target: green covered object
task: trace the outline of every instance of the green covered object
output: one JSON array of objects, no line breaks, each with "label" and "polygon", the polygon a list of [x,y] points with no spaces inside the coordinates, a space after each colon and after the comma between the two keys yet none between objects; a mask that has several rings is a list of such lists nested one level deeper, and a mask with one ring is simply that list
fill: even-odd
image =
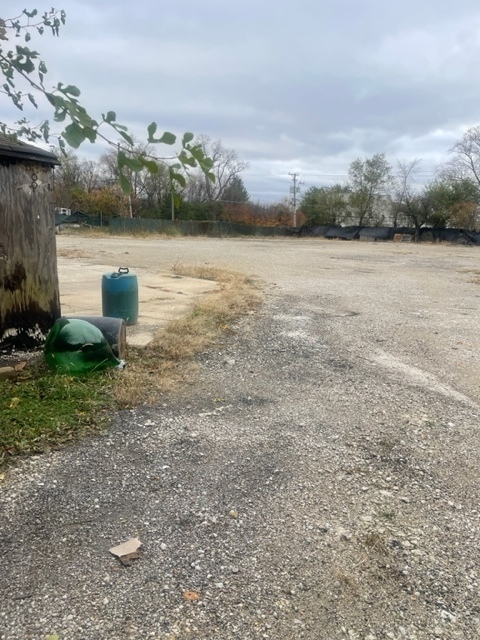
[{"label": "green covered object", "polygon": [[49,367],[60,372],[75,375],[79,375],[121,365],[121,361],[115,357],[110,346],[102,332],[92,324],[84,320],[62,318],[57,320],[47,337],[44,347],[44,357]]}]

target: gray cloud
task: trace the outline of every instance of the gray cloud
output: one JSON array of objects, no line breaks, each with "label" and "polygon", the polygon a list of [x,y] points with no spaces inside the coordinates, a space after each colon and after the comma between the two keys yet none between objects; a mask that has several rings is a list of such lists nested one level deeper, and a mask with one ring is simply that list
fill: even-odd
[{"label": "gray cloud", "polygon": [[[52,81],[72,82],[81,88],[85,104],[95,115],[112,108],[138,136],[153,119],[163,128],[180,133],[189,130],[210,136],[237,150],[241,158],[251,163],[244,180],[254,199],[278,200],[288,194],[288,171],[301,171],[307,184],[341,180],[354,157],[385,151],[390,160],[423,157],[427,173],[446,158],[448,150],[468,126],[476,124],[480,92],[477,80],[477,68],[480,57],[480,9],[474,0],[405,0],[401,3],[372,0],[309,1],[249,0],[234,4],[219,0],[180,0],[175,3],[159,3],[152,0],[105,0],[101,3],[83,0],[66,0],[67,25],[59,39],[35,38],[32,43],[46,59]],[[18,2],[3,0],[1,14],[3,18],[18,13]],[[13,111],[2,104],[2,112],[13,118]]]}]

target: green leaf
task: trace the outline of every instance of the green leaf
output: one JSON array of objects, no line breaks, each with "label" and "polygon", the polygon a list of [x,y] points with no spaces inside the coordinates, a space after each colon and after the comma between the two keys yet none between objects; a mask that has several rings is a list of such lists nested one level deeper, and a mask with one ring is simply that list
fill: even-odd
[{"label": "green leaf", "polygon": [[73,100],[66,100],[65,105],[72,119],[73,120],[77,120],[82,127],[86,128],[95,129],[98,127],[98,123],[88,114],[84,108],[79,105]]},{"label": "green leaf", "polygon": [[107,116],[103,116],[105,121],[108,123],[111,123],[115,121],[116,119],[116,113],[113,111],[108,111],[106,115]]},{"label": "green leaf", "polygon": [[179,155],[178,157],[181,162],[183,165],[187,165],[191,167],[196,167],[197,165],[197,161],[192,157],[186,154],[183,150]]},{"label": "green leaf", "polygon": [[48,100],[55,108],[55,112],[54,119],[57,121],[63,121],[65,118],[66,111],[68,104],[66,100],[61,96],[46,92],[45,95]]},{"label": "green leaf", "polygon": [[16,49],[17,53],[18,56],[22,56],[28,58],[38,58],[39,54],[38,52],[30,50],[28,47],[23,47],[19,45],[16,45]]},{"label": "green leaf", "polygon": [[154,122],[153,122],[147,127],[148,137],[148,141],[151,142],[153,141],[154,135],[157,129],[157,124]]},{"label": "green leaf", "polygon": [[159,170],[159,167],[157,163],[153,161],[145,159],[141,160],[144,166],[149,172],[151,174],[157,174]]},{"label": "green leaf", "polygon": [[18,57],[14,60],[12,60],[12,65],[15,69],[24,73],[28,74],[32,73],[35,69],[35,65],[29,57],[26,58],[22,61],[20,57]]},{"label": "green leaf", "polygon": [[[49,122],[50,121],[46,120],[41,123],[41,124],[39,128],[45,142],[48,143],[50,135],[50,131]],[[64,141],[60,139],[62,142]]]},{"label": "green leaf", "polygon": [[205,156],[203,150],[200,145],[196,145],[192,147],[189,150],[192,156],[200,163],[204,162]]},{"label": "green leaf", "polygon": [[194,139],[194,134],[190,132],[186,132],[183,137],[182,142],[183,147]]},{"label": "green leaf", "polygon": [[214,164],[214,162],[211,158],[207,157],[205,157],[202,161],[198,161],[201,167],[204,171],[208,171],[209,169],[213,168]]},{"label": "green leaf", "polygon": [[180,186],[184,187],[186,186],[186,182],[185,177],[181,174],[175,172],[171,172],[171,179],[177,182]]},{"label": "green leaf", "polygon": [[55,107],[54,118],[55,121],[60,122],[64,121],[66,116],[67,110],[67,104],[65,100],[60,96],[50,93],[44,93],[50,103]]},{"label": "green leaf", "polygon": [[86,137],[85,130],[81,126],[76,123],[72,123],[66,127],[62,134],[62,136],[70,146],[76,149],[81,145],[84,141]]},{"label": "green leaf", "polygon": [[63,83],[58,83],[58,90],[62,92],[65,95],[70,95],[75,97],[79,97],[81,93],[79,89],[76,86],[72,85],[68,85],[65,87],[63,87]]},{"label": "green leaf", "polygon": [[159,138],[155,138],[154,135],[157,129],[157,125],[154,121],[147,127],[148,135],[148,143],[161,143],[169,145],[173,145],[176,141],[176,136],[170,132],[166,132]]},{"label": "green leaf", "polygon": [[56,96],[53,94],[46,92],[45,95],[48,101],[54,106],[56,106]]},{"label": "green leaf", "polygon": [[134,142],[131,136],[124,131],[120,130],[118,130],[118,132],[126,141],[129,145],[133,146],[134,144]]},{"label": "green leaf", "polygon": [[164,132],[160,138],[154,138],[154,135],[157,129],[157,125],[154,121],[147,127],[148,135],[148,143],[160,143],[169,145],[173,145],[176,141],[176,136],[170,132]]},{"label": "green leaf", "polygon": [[93,144],[96,142],[97,134],[96,130],[89,127],[85,127],[83,130],[86,138]]},{"label": "green leaf", "polygon": [[118,165],[121,170],[125,166],[134,172],[138,172],[142,170],[144,166],[142,161],[138,159],[127,156],[123,151],[119,151],[117,161],[118,159]]},{"label": "green leaf", "polygon": [[157,141],[156,142],[165,144],[170,145],[171,145],[175,144],[176,140],[176,136],[173,134],[169,132],[164,132],[164,133],[161,138]]},{"label": "green leaf", "polygon": [[130,195],[132,188],[129,180],[121,173],[120,172],[119,179],[119,183],[122,190],[125,195]]},{"label": "green leaf", "polygon": [[209,180],[213,183],[217,182],[216,181],[216,177],[215,174],[211,172],[207,172],[206,175]]}]

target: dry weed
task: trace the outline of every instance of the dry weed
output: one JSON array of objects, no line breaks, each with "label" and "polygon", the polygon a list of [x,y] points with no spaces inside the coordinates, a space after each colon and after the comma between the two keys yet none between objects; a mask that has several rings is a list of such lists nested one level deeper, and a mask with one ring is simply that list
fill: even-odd
[{"label": "dry weed", "polygon": [[179,265],[175,265],[173,270],[176,275],[214,280],[219,283],[219,289],[201,298],[186,316],[172,321],[163,329],[147,347],[129,349],[127,367],[115,389],[115,399],[120,406],[128,407],[141,403],[153,403],[158,400],[161,394],[173,390],[190,377],[195,367],[193,360],[195,356],[215,344],[225,332],[231,330],[231,322],[257,307],[262,302],[258,284],[244,275],[223,269]]},{"label": "dry weed", "polygon": [[337,571],[335,575],[335,579],[339,584],[343,592],[348,594],[355,598],[359,596],[359,583],[357,579],[353,576],[347,573],[341,571]]},{"label": "dry weed", "polygon": [[108,226],[98,227],[91,227],[83,225],[79,227],[70,227],[69,225],[65,225],[65,227],[61,229],[59,235],[63,235],[79,236],[93,238],[104,238],[110,235]]},{"label": "dry weed", "polygon": [[62,257],[72,259],[90,258],[95,256],[95,253],[92,251],[76,249],[71,249],[57,248],[57,258]]}]

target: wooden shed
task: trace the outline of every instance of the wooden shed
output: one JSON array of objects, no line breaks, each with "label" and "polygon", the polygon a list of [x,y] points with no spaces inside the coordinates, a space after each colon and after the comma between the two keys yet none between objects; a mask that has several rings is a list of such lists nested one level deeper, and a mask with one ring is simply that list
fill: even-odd
[{"label": "wooden shed", "polygon": [[42,344],[55,320],[60,316],[60,305],[56,253],[55,222],[53,199],[54,166],[60,164],[54,154],[29,144],[13,141],[10,137],[0,134],[0,348],[28,348]]}]

